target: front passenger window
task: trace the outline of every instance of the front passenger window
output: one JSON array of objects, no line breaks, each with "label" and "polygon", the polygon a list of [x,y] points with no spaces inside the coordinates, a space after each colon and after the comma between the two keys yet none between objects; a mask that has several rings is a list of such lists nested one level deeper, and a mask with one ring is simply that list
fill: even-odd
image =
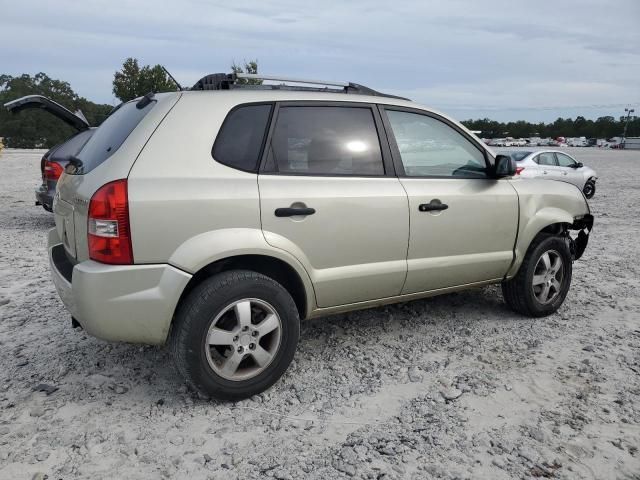
[{"label": "front passenger window", "polygon": [[571,167],[575,165],[575,161],[570,157],[567,155],[560,153],[556,153],[557,161],[558,159],[559,166],[564,167]]},{"label": "front passenger window", "polygon": [[460,133],[445,123],[430,116],[402,111],[387,110],[386,112],[394,134],[406,176],[460,177],[487,178],[485,157],[482,151]]}]

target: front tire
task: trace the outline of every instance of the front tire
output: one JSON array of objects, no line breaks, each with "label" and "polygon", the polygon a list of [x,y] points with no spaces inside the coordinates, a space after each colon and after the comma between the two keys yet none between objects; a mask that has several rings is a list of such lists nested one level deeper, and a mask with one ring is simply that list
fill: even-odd
[{"label": "front tire", "polygon": [[532,317],[540,317],[549,315],[557,311],[564,301],[569,290],[572,276],[572,257],[566,239],[562,237],[544,234],[539,234],[533,241],[528,250],[518,272],[515,277],[502,283],[503,296],[508,306],[517,313]]},{"label": "front tire", "polygon": [[240,400],[264,391],[274,384],[284,373],[293,359],[299,336],[299,319],[297,307],[291,296],[281,285],[270,278],[252,271],[235,270],[218,274],[207,279],[193,289],[182,302],[177,311],[171,337],[171,345],[177,369],[193,388],[209,396],[224,400]]},{"label": "front tire", "polygon": [[595,194],[596,190],[596,186],[594,181],[592,180],[588,180],[583,188],[583,192],[585,196],[587,199],[591,199]]}]

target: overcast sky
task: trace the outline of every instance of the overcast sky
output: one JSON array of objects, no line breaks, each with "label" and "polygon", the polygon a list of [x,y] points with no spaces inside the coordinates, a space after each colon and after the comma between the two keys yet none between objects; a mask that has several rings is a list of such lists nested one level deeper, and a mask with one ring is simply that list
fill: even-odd
[{"label": "overcast sky", "polygon": [[230,62],[258,58],[261,73],[357,82],[386,92],[399,94],[448,113],[459,119],[486,117],[502,120],[544,121],[581,114],[593,118],[602,115],[622,115],[625,105],[640,107],[640,0],[520,1],[365,1],[325,0],[321,2],[237,0],[218,2],[199,0],[151,1],[84,0],[76,1],[0,0],[0,73],[14,74],[43,72],[69,82],[77,93],[96,102],[116,103],[111,91],[113,75],[127,56],[137,57],[142,64],[164,64],[183,85],[193,85],[203,74],[229,71]]}]

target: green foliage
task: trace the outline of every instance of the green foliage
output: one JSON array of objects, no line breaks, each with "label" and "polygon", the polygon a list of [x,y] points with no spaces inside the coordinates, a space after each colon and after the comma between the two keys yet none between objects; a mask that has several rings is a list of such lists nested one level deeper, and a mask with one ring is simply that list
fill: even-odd
[{"label": "green foliage", "polygon": [[[235,61],[232,63],[231,68],[233,73],[237,73],[258,74],[258,64],[257,59],[249,62],[245,61],[243,66],[238,65]],[[237,83],[241,85],[260,85],[264,82],[262,80],[250,79],[238,79]]]},{"label": "green foliage", "polygon": [[113,94],[123,102],[125,102],[144,95],[150,92],[158,93],[162,92],[175,91],[178,87],[174,81],[166,74],[161,65],[139,67],[137,59],[133,58],[127,58],[123,64],[122,69],[114,73],[113,88]]},{"label": "green foliage", "polygon": [[[488,138],[494,138],[507,137],[520,138],[537,136],[543,138],[571,137],[602,138],[608,139],[617,136],[621,137],[627,117],[623,116],[616,119],[612,116],[599,117],[596,121],[579,116],[574,119],[568,118],[559,118],[551,123],[531,123],[524,121],[509,122],[505,123],[491,120],[487,118],[476,120],[466,120],[462,122],[468,129],[482,132],[481,136]],[[626,136],[640,136],[640,117],[631,117]]]},{"label": "green foliage", "polygon": [[12,114],[1,106],[7,102],[28,95],[37,94],[45,96],[64,106],[73,112],[80,109],[91,125],[97,126],[106,118],[113,107],[109,105],[100,105],[78,96],[67,82],[53,79],[49,77],[44,73],[39,73],[33,76],[26,74],[15,77],[8,75],[0,75],[0,136],[4,138],[4,146],[16,148],[37,148],[44,147],[49,148],[65,140],[75,133],[74,129],[49,113],[36,109],[26,110],[16,114]]}]

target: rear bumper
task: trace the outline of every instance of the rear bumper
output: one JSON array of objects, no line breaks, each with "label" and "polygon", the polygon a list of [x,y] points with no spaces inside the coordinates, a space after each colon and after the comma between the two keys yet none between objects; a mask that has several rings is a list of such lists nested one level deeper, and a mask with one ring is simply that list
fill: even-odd
[{"label": "rear bumper", "polygon": [[73,265],[67,257],[56,230],[52,229],[49,233],[48,247],[50,264],[53,280],[59,295],[66,308],[71,314],[90,335],[106,340],[150,344],[162,344],[166,341],[175,308],[184,289],[192,276],[170,265],[128,265],[124,266],[106,265],[90,260]]}]

